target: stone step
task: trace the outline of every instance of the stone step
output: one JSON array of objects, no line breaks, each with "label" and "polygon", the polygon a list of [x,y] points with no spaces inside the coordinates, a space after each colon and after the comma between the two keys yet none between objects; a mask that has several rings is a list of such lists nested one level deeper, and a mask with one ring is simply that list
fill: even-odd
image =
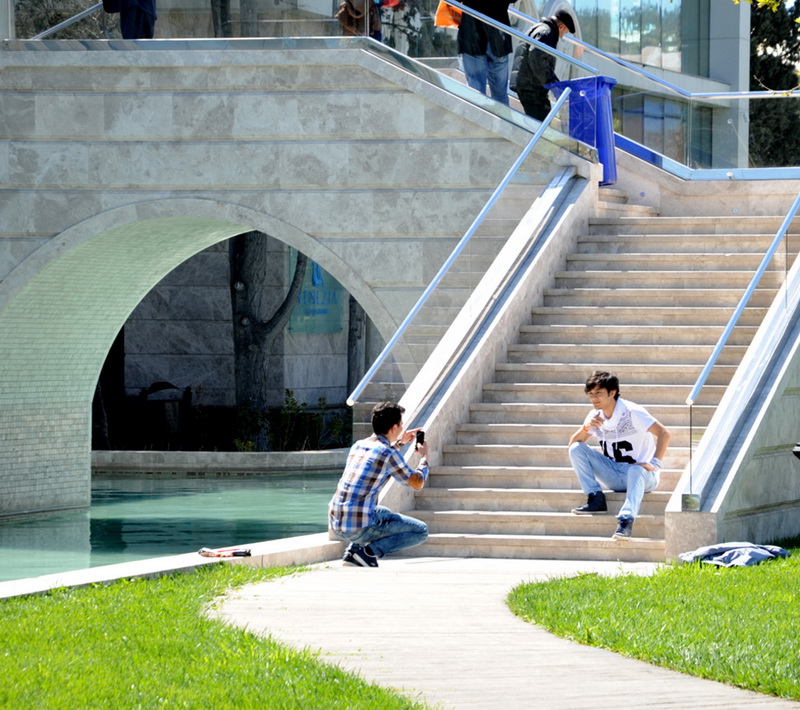
[{"label": "stone step", "polygon": [[[503,362],[496,364],[494,381],[509,383],[563,383],[562,386],[580,385],[582,391],[583,383],[590,373],[598,368],[595,363],[548,363]],[[625,386],[626,393],[628,385],[645,385],[694,386],[702,370],[702,366],[698,364],[685,365],[656,363],[652,364],[619,364],[605,363],[605,367],[616,373]],[[709,374],[708,384],[728,385],[736,369],[736,365],[722,365],[716,364]]]},{"label": "stone step", "polygon": [[[581,490],[574,470],[570,466],[558,467],[554,466],[548,467],[531,465],[529,466],[436,466],[432,471],[426,486],[432,488],[478,488],[482,486],[493,488],[539,488],[548,489]],[[683,469],[662,469],[658,490],[665,491],[673,491],[683,473]]]},{"label": "stone step", "polygon": [[[605,325],[638,325],[644,323],[651,325],[689,326],[696,325],[726,327],[734,309],[726,307],[642,307],[633,305],[629,307],[615,306],[587,306],[537,307],[532,309],[533,324],[551,324],[594,323]],[[756,326],[760,324],[767,311],[766,307],[745,307],[738,324],[750,326]]]},{"label": "stone step", "polygon": [[[762,216],[733,215],[729,216],[699,216],[683,217],[673,216],[643,217],[618,217],[604,216],[590,217],[588,221],[589,234],[640,234],[644,235],[661,234],[700,235],[717,234],[724,235],[735,234],[740,232],[775,235],[782,224],[783,216]],[[797,234],[800,219],[795,219],[790,233]]]},{"label": "stone step", "polygon": [[[602,253],[608,255],[618,253],[682,253],[686,254],[703,253],[726,254],[733,252],[748,252],[763,255],[771,244],[775,234],[748,234],[733,233],[725,235],[648,234],[601,234],[579,235],[577,241],[577,250],[581,253]],[[796,247],[789,243],[789,255],[797,255]],[[782,246],[780,252],[785,252]]]},{"label": "stone step", "polygon": [[598,188],[598,198],[600,202],[607,203],[628,204],[628,195],[624,190],[611,186],[602,186]]},{"label": "stone step", "polygon": [[[477,424],[567,424],[577,428],[584,420],[589,410],[588,402],[576,403],[511,402],[503,401],[474,403],[470,405],[470,422]],[[668,427],[689,425],[689,409],[683,402],[671,405],[658,402],[646,406],[652,416]],[[716,404],[704,404],[692,407],[692,426],[701,428],[707,426],[716,408]],[[690,391],[688,387],[685,391],[687,395]]]},{"label": "stone step", "polygon": [[[487,511],[563,512],[567,513],[586,502],[586,495],[580,490],[569,489],[475,488],[429,488],[425,487],[415,494],[415,510],[464,510]],[[671,495],[670,491],[654,491],[644,495],[640,510],[640,514],[662,515]],[[617,515],[625,500],[625,492],[606,491],[606,497],[608,512],[604,517]]]},{"label": "stone step", "polygon": [[654,562],[662,562],[666,556],[664,540],[635,537],[625,541],[610,540],[610,535],[601,537],[514,535],[482,535],[458,533],[437,533],[430,536],[426,542],[405,552],[408,556],[509,558],[577,560],[608,560]]},{"label": "stone step", "polygon": [[[738,289],[740,294],[749,286],[754,272],[748,271],[662,271],[656,270],[614,271],[610,270],[561,271],[554,274],[556,288],[570,288],[574,285],[583,288],[615,288],[621,286],[625,288],[697,289],[701,285],[709,290],[718,289]],[[782,283],[784,276],[783,272],[767,271],[759,282],[759,289],[778,289]]]},{"label": "stone step", "polygon": [[[483,396],[482,401],[495,403],[527,402],[531,404],[541,404],[545,403],[560,404],[573,403],[588,408],[588,403],[582,384],[569,384],[533,382],[491,382],[484,385],[482,389]],[[654,405],[683,405],[693,386],[687,385],[675,386],[667,384],[650,385],[624,384],[624,395],[632,401],[648,408]],[[724,393],[727,385],[712,385],[706,384],[704,388],[705,396],[703,404],[716,406]]]},{"label": "stone step", "polygon": [[[598,367],[603,363],[627,363],[631,364],[669,362],[704,365],[713,350],[713,346],[667,345],[654,346],[640,345],[597,344],[591,346],[563,344],[518,344],[508,346],[508,362],[584,362],[587,358],[598,363]],[[739,345],[730,345],[723,349],[718,360],[721,364],[736,364],[740,362],[746,348]]]},{"label": "stone step", "polygon": [[[505,423],[465,423],[457,426],[455,444],[480,445],[517,445],[521,444],[540,445],[567,446],[570,438],[580,426],[582,421],[576,423],[566,424],[553,423],[549,424]],[[689,427],[670,423],[668,427],[672,435],[671,445],[688,447],[690,440]],[[700,434],[702,429],[698,426],[693,428],[693,434]]]},{"label": "stone step", "polygon": [[[409,514],[428,524],[431,535],[441,533],[478,535],[536,535],[610,538],[616,527],[616,518],[611,515],[600,515],[584,516],[558,512],[482,511],[442,511],[416,510]],[[641,515],[635,520],[634,531],[638,537],[664,539],[664,516]]]},{"label": "stone step", "polygon": [[[748,273],[750,278],[762,262],[763,253],[734,252],[721,254],[717,252],[667,253],[637,252],[633,253],[572,253],[567,256],[567,270],[587,270],[650,271],[686,271],[693,272],[702,271],[704,276],[709,272],[724,271],[743,271]],[[767,270],[778,270],[783,273],[786,260],[783,252],[779,252],[771,259]]]},{"label": "stone step", "polygon": [[[547,467],[565,467],[570,465],[566,443],[557,445],[506,445],[456,444],[448,443],[443,446],[443,466],[509,466],[532,465]],[[671,445],[663,462],[665,468],[683,469],[688,462],[689,448]]]},{"label": "stone step", "polygon": [[597,206],[598,208],[597,212],[598,216],[639,216],[643,217],[652,216],[656,216],[660,213],[657,208],[651,206],[634,204],[617,202],[598,202]]},{"label": "stone step", "polygon": [[[553,288],[544,290],[544,307],[569,306],[595,306],[608,307],[612,306],[655,307],[690,307],[696,305],[735,308],[741,298],[743,292],[742,288],[718,289],[688,288],[673,289],[645,288],[586,288],[576,285],[572,288]],[[770,307],[775,295],[774,289],[757,288],[748,302],[748,306]]]},{"label": "stone step", "polygon": [[[633,344],[644,345],[715,345],[724,331],[725,326],[696,325],[677,328],[660,325],[608,325],[602,322],[583,325],[562,325],[558,324],[538,325],[523,325],[520,329],[520,343],[533,344],[545,341],[549,343],[600,344],[608,344],[615,343],[621,345]],[[749,345],[758,329],[754,325],[735,327],[726,341],[732,345]]]}]

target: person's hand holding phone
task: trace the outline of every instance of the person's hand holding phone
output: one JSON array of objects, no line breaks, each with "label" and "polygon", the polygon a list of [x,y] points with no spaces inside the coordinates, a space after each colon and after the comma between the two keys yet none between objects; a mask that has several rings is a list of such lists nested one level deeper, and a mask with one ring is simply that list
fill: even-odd
[{"label": "person's hand holding phone", "polygon": [[423,458],[427,458],[428,450],[428,446],[425,440],[425,432],[421,429],[416,431],[416,438],[415,451],[420,454]]}]

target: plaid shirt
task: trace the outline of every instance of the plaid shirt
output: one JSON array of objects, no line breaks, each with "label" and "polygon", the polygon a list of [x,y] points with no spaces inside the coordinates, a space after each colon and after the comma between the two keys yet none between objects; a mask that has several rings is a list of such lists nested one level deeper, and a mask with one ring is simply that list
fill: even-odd
[{"label": "plaid shirt", "polygon": [[381,489],[390,475],[406,486],[409,479],[415,472],[427,480],[428,474],[428,463],[421,463],[416,471],[411,468],[397,449],[391,446],[384,435],[374,435],[368,438],[358,441],[351,447],[345,468],[334,495],[329,504],[329,518],[332,529],[337,532],[348,533],[370,526],[373,522],[373,513]]}]

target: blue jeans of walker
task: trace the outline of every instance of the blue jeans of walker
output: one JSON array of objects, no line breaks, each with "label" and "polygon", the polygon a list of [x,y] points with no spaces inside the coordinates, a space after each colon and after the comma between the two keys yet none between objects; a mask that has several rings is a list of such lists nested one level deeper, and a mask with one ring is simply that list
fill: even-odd
[{"label": "blue jeans of walker", "polygon": [[490,46],[487,46],[486,55],[477,56],[462,54],[462,62],[468,85],[485,95],[488,82],[491,97],[502,104],[509,105],[508,91],[509,71],[509,55],[504,55],[500,57],[495,57]]},{"label": "blue jeans of walker", "polygon": [[352,543],[366,547],[368,544],[373,551],[380,558],[397,551],[423,543],[428,538],[428,528],[425,523],[414,518],[396,513],[383,506],[376,506],[374,513],[375,521],[371,526],[358,530],[343,537]]},{"label": "blue jeans of walker", "polygon": [[569,448],[570,459],[584,493],[588,494],[601,491],[603,486],[614,491],[626,491],[626,498],[618,516],[626,516],[635,519],[638,514],[644,494],[653,490],[658,486],[659,478],[658,471],[649,471],[638,465],[616,462],[582,442],[575,442]]}]

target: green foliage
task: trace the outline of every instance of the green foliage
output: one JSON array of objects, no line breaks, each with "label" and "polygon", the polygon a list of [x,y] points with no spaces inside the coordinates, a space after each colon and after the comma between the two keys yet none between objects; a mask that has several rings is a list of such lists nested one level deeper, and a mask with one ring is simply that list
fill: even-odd
[{"label": "green foliage", "polygon": [[793,557],[746,568],[720,568],[702,563],[663,566],[653,576],[626,575],[608,578],[590,574],[538,584],[523,584],[513,589],[507,600],[512,611],[527,620],[544,626],[555,634],[583,644],[602,647],[629,656],[705,678],[709,678],[764,693],[800,700],[800,636],[796,633],[800,622],[800,558]]},{"label": "green foliage", "polygon": [[309,411],[306,403],[299,403],[292,390],[286,388],[283,408],[269,414],[269,437],[271,449],[280,451],[299,450],[314,448],[310,444],[319,440],[323,419],[323,414]]},{"label": "green foliage", "polygon": [[287,389],[285,392],[284,407],[268,413],[270,446],[272,450],[283,451],[316,450],[340,446],[349,440],[351,428],[348,418],[335,411],[330,411],[326,397],[319,397],[316,408],[311,409],[307,403],[299,403],[292,390]]},{"label": "green foliage", "polygon": [[[751,14],[751,76],[750,89],[754,91],[773,90],[794,90],[800,85],[796,67],[800,61],[800,33],[796,23],[800,17],[800,2],[796,2],[791,8],[781,3],[775,11],[767,7],[754,7]],[[784,166],[800,165],[800,145],[788,137],[797,135],[800,131],[800,94],[795,98],[754,100],[750,102],[750,146],[751,165],[755,167]]]},{"label": "green foliage", "polygon": [[79,589],[61,589],[42,595],[0,601],[0,635],[3,639],[3,651],[0,655],[0,707],[54,710],[81,708],[113,708],[119,710],[146,708],[213,708],[217,710],[248,708],[418,708],[422,706],[318,661],[309,650],[297,651],[209,618],[204,612],[226,589],[279,576],[291,570],[266,570],[223,563],[200,569],[193,574],[167,576],[152,580],[134,579]]}]

